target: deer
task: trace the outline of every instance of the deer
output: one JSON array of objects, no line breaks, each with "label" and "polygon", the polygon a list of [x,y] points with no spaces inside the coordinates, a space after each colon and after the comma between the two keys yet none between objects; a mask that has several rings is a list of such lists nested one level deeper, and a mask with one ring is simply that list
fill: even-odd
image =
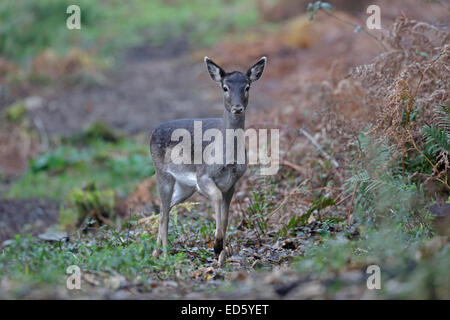
[{"label": "deer", "polygon": [[[158,258],[161,253],[161,245],[163,250],[163,255],[167,256],[168,240],[169,214],[172,207],[185,201],[196,192],[207,198],[211,203],[215,213],[216,226],[214,244],[214,253],[219,265],[223,264],[225,257],[224,243],[227,229],[230,203],[236,188],[236,183],[245,173],[247,166],[247,160],[240,162],[234,158],[230,161],[211,164],[203,163],[175,163],[171,159],[171,153],[178,141],[172,139],[172,135],[177,128],[187,130],[192,137],[194,133],[194,122],[201,121],[203,131],[210,129],[216,129],[223,133],[224,138],[228,129],[236,130],[240,129],[245,130],[245,113],[248,105],[250,86],[260,78],[266,65],[267,57],[262,57],[245,72],[234,71],[229,73],[205,55],[204,60],[211,79],[218,83],[223,93],[224,109],[223,118],[189,119],[179,119],[162,123],[153,130],[150,140],[150,150],[155,170],[157,186],[161,202],[157,245],[153,252],[153,257]],[[191,157],[195,157],[193,144]],[[231,148],[228,144],[224,144],[224,148]],[[204,141],[201,148],[205,148]]]}]

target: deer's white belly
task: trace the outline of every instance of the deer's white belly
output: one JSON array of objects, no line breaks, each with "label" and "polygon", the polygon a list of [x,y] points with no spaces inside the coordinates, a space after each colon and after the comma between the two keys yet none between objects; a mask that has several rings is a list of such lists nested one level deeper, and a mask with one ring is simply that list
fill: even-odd
[{"label": "deer's white belly", "polygon": [[187,186],[193,187],[197,187],[197,177],[195,172],[175,172],[168,170],[168,173],[172,175],[175,179],[178,182]]},{"label": "deer's white belly", "polygon": [[171,206],[175,205],[179,203],[194,193],[196,189],[198,190],[197,180],[195,172],[175,172],[169,171],[167,172],[175,178],[176,182],[175,182],[172,196],[171,201]]}]

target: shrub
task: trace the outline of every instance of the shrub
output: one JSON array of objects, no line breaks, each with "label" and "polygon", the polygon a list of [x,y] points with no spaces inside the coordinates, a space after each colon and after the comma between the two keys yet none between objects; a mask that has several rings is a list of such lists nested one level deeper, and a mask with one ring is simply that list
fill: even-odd
[{"label": "shrub", "polygon": [[115,203],[115,194],[113,190],[99,190],[96,184],[92,183],[81,189],[75,189],[69,193],[67,201],[69,204],[73,206],[74,211],[77,216],[77,222],[78,226],[85,224],[87,228],[91,226],[98,227],[103,224],[114,225],[113,221],[115,217],[114,207]]}]

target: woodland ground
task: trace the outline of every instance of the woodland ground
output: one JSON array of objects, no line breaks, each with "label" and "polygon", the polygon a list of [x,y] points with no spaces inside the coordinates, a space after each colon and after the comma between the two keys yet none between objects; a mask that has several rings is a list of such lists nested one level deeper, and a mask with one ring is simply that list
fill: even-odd
[{"label": "woodland ground", "polygon": [[[338,1],[334,18],[318,9],[312,22],[305,10],[289,9],[289,0],[271,9],[257,1],[260,18],[239,37],[226,35],[223,30],[215,30],[222,40],[200,46],[175,32],[164,43],[125,46],[123,58],[114,68],[98,68],[95,55],[74,49],[62,57],[47,49],[35,55],[31,74],[18,76],[21,64],[8,59],[1,60],[3,82],[0,109],[2,116],[0,162],[2,170],[0,193],[0,239],[3,243],[0,259],[0,298],[69,298],[92,297],[114,299],[138,298],[321,299],[450,298],[448,226],[448,154],[444,147],[433,152],[401,149],[406,145],[410,148],[409,132],[420,147],[425,147],[419,125],[431,125],[435,106],[448,106],[448,20],[441,3],[381,3],[383,12],[384,41],[376,41],[348,24],[361,24],[366,14]],[[246,127],[280,128],[282,136],[282,161],[279,173],[271,178],[257,175],[257,168],[249,168],[232,201],[226,265],[220,269],[213,260],[214,220],[211,207],[198,195],[172,210],[169,235],[171,256],[157,260],[151,258],[157,228],[159,205],[148,146],[148,133],[160,122],[175,118],[220,116],[222,112],[221,92],[208,76],[201,59],[205,54],[229,69],[242,69],[266,54],[270,60],[262,78],[252,89]],[[82,269],[82,291],[66,290],[66,267],[77,264]],[[383,289],[368,291],[366,267],[372,264],[381,265]],[[298,129],[309,132],[339,167],[335,167]],[[408,17],[434,24],[434,29],[401,17],[401,10]],[[428,212],[437,202],[439,206],[435,218]],[[193,37],[201,37],[201,31],[192,30]],[[392,124],[401,123],[395,131]]]}]

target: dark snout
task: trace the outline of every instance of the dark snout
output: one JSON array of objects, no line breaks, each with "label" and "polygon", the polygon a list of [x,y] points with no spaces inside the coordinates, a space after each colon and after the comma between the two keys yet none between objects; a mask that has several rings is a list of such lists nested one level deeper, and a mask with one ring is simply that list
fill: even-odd
[{"label": "dark snout", "polygon": [[241,105],[236,105],[231,108],[231,113],[236,114],[242,114],[244,111],[244,107]]}]

